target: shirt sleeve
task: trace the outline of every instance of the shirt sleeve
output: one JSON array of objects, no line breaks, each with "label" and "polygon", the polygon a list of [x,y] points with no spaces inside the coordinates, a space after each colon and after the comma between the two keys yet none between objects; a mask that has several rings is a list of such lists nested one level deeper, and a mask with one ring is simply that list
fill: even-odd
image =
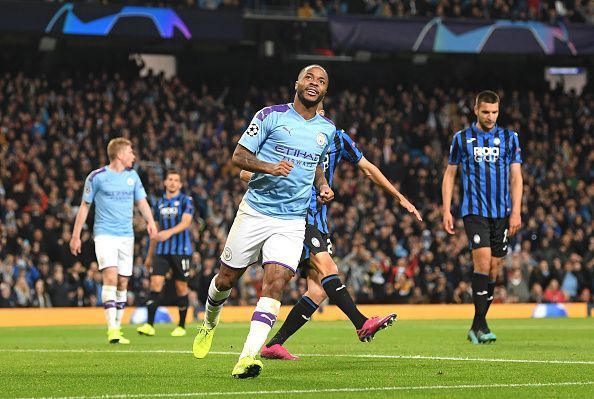
[{"label": "shirt sleeve", "polygon": [[147,195],[140,178],[136,171],[133,171],[135,178],[134,197],[134,201],[136,202],[143,199],[147,197]]},{"label": "shirt sleeve", "polygon": [[193,200],[191,196],[187,196],[184,208],[183,213],[186,214],[194,215],[195,209],[194,210]]},{"label": "shirt sleeve", "polygon": [[275,115],[267,115],[264,108],[256,114],[247,128],[241,137],[238,143],[252,152],[257,154],[261,148],[262,145],[270,133],[271,119],[273,119]]},{"label": "shirt sleeve", "polygon": [[86,178],[84,186],[82,199],[87,203],[92,203],[93,201],[98,187],[97,186],[98,179],[94,175],[94,173],[92,173]]},{"label": "shirt sleeve", "polygon": [[455,134],[450,147],[449,155],[448,160],[448,164],[452,165],[456,165],[460,163],[461,161],[461,153],[462,149],[461,142],[461,136],[460,132],[459,132]]},{"label": "shirt sleeve", "polygon": [[511,160],[510,163],[522,163],[521,150],[518,134],[517,132],[514,132],[512,136],[511,147],[510,151],[511,157],[510,156]]},{"label": "shirt sleeve", "polygon": [[341,152],[342,152],[341,156],[349,162],[355,164],[359,162],[362,159],[363,155],[357,146],[357,145],[344,130],[337,131],[338,135],[339,133],[341,140]]}]

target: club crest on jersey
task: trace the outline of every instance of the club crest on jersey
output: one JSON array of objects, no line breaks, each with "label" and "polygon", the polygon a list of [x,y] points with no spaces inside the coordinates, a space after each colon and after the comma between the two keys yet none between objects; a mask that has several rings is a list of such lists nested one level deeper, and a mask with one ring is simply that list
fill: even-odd
[{"label": "club crest on jersey", "polygon": [[252,137],[256,136],[259,132],[259,128],[260,129],[258,125],[254,123],[251,123],[246,130],[247,135],[251,137]]},{"label": "club crest on jersey", "polygon": [[501,139],[497,137],[495,138],[494,139],[494,145],[498,145],[496,146],[500,145],[501,140],[499,140]]},{"label": "club crest on jersey", "polygon": [[225,247],[223,253],[223,259],[226,261],[228,261],[232,259],[232,252],[230,248],[229,247]]},{"label": "club crest on jersey", "polygon": [[90,184],[87,184],[84,189],[84,193],[86,194],[90,194],[92,190]]},{"label": "club crest on jersey", "polygon": [[321,132],[317,134],[316,140],[317,144],[321,147],[323,147],[326,143],[326,135],[325,137],[324,133]]},{"label": "club crest on jersey", "polygon": [[134,184],[134,179],[130,178],[128,178],[127,181],[126,181],[129,186],[135,185]]},{"label": "club crest on jersey", "polygon": [[320,246],[320,242],[317,238],[313,237],[311,240],[312,245],[317,248],[321,247]]}]

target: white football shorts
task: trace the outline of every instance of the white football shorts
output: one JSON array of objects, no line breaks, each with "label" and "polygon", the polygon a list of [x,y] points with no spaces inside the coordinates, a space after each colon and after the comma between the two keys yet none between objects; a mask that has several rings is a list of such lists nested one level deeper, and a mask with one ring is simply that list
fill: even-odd
[{"label": "white football shorts", "polygon": [[119,276],[131,276],[133,268],[134,248],[134,237],[125,237],[105,235],[100,235],[94,238],[95,244],[95,250],[98,263],[100,270],[110,267],[117,267]]},{"label": "white football shorts", "polygon": [[221,259],[224,264],[233,268],[244,268],[258,261],[261,253],[262,257],[262,265],[276,263],[289,269],[293,272],[296,272],[302,251],[305,232],[305,218],[295,219],[281,219],[262,214],[251,207],[243,200],[240,205],[227,239]]}]

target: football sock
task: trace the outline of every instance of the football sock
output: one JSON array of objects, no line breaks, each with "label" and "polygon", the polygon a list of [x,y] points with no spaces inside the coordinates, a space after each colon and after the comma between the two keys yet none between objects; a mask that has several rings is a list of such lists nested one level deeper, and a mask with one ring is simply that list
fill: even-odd
[{"label": "football sock", "polygon": [[177,297],[177,301],[179,313],[179,320],[178,325],[183,328],[185,328],[186,317],[189,304],[188,295],[183,295],[185,296],[179,296]]},{"label": "football sock", "polygon": [[487,287],[487,308],[486,312],[487,314],[493,301],[494,295],[494,291],[496,283],[496,281],[489,281]]},{"label": "football sock", "polygon": [[280,309],[280,302],[272,298],[265,297],[261,297],[257,304],[250,323],[250,330],[243,348],[240,359],[248,356],[255,357],[259,352],[275,322]]},{"label": "football sock", "polygon": [[104,285],[102,288],[101,297],[103,304],[108,327],[108,329],[114,328],[117,326],[116,323],[116,286],[112,286]]},{"label": "football sock", "polygon": [[307,322],[315,311],[317,310],[319,306],[313,302],[310,298],[304,295],[293,307],[279,330],[271,340],[265,345],[268,347],[278,344],[283,345],[285,341],[289,338]]},{"label": "football sock", "polygon": [[208,292],[207,302],[205,308],[204,325],[209,328],[214,328],[218,324],[220,312],[225,302],[231,293],[231,289],[224,291],[220,291],[216,288],[215,284],[218,274],[212,279],[209,287]]},{"label": "football sock", "polygon": [[151,291],[150,293],[149,300],[146,302],[148,317],[146,322],[152,326],[154,325],[155,316],[159,305],[161,294],[161,292],[153,291]]},{"label": "football sock", "polygon": [[121,327],[121,323],[124,315],[125,307],[127,299],[127,290],[117,290],[116,293],[116,325],[117,327]]},{"label": "football sock", "polygon": [[473,302],[475,309],[475,313],[473,323],[471,328],[475,331],[480,330],[485,330],[487,326],[485,317],[487,309],[488,285],[488,275],[474,272],[472,279]]},{"label": "football sock", "polygon": [[356,329],[360,329],[367,319],[364,315],[360,313],[344,284],[340,280],[339,276],[335,274],[324,277],[321,281],[323,287],[326,293],[332,302],[339,307],[344,314],[351,320]]}]

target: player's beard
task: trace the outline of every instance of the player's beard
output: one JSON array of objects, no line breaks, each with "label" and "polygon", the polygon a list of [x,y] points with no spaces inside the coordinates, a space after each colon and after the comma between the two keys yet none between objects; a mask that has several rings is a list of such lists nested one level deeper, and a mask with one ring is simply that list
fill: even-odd
[{"label": "player's beard", "polygon": [[316,100],[309,100],[304,97],[305,89],[300,89],[302,90],[297,90],[297,95],[301,103],[307,108],[317,107],[317,105],[321,102],[323,98],[323,94],[319,94]]}]

